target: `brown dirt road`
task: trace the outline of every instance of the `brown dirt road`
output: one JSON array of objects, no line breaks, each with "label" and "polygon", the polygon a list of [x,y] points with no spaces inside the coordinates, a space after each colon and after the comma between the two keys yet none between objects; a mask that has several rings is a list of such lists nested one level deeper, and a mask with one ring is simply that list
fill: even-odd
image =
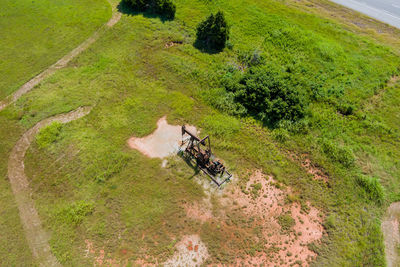
[{"label": "brown dirt road", "polygon": [[81,107],[76,110],[65,114],[62,114],[42,120],[26,132],[18,141],[11,152],[8,163],[8,176],[19,211],[20,216],[25,232],[27,240],[33,255],[40,265],[41,266],[61,266],[55,257],[51,252],[49,244],[48,245],[49,236],[42,227],[38,213],[34,206],[34,202],[31,196],[32,192],[27,178],[24,171],[24,160],[25,154],[31,143],[40,129],[55,121],[66,123],[77,119],[87,115],[90,111],[90,107]]},{"label": "brown dirt road", "polygon": [[15,92],[2,101],[0,101],[0,111],[7,107],[9,105],[15,102],[23,95],[30,91],[42,81],[47,78],[53,74],[59,69],[63,68],[74,58],[89,47],[93,43],[98,39],[105,30],[113,26],[119,21],[121,17],[121,13],[117,12],[115,7],[110,3],[113,7],[113,14],[110,20],[99,29],[95,33],[74,49],[55,63],[45,70],[27,82],[23,85]]},{"label": "brown dirt road", "polygon": [[400,262],[398,251],[398,247],[400,244],[400,233],[399,229],[400,209],[400,202],[395,202],[390,205],[382,222],[381,227],[384,238],[385,250],[387,265],[388,267],[392,267],[399,266]]}]

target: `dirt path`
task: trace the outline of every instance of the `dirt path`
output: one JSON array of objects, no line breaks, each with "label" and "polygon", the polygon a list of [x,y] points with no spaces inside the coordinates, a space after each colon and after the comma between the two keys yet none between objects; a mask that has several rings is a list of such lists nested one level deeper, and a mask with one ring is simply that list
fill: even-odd
[{"label": "dirt path", "polygon": [[32,192],[24,171],[24,156],[31,143],[40,129],[55,121],[66,123],[75,120],[84,116],[90,112],[90,108],[86,107],[82,107],[65,114],[62,114],[43,120],[30,129],[21,137],[12,150],[8,162],[8,177],[10,181],[13,193],[14,194],[19,211],[20,216],[26,235],[27,240],[34,257],[39,262],[40,266],[61,266],[51,252],[49,244],[48,245],[49,236],[42,227],[39,216],[34,206],[34,202],[31,196]]},{"label": "dirt path", "polygon": [[113,9],[113,14],[110,20],[76,48],[45,70],[27,82],[23,85],[15,92],[2,101],[0,101],[0,111],[7,107],[9,105],[17,101],[21,96],[25,94],[31,90],[43,80],[47,78],[53,74],[59,69],[63,68],[74,58],[89,47],[93,43],[97,40],[106,29],[111,27],[115,25],[119,21],[121,17],[121,13],[117,12],[116,7],[110,3]]},{"label": "dirt path", "polygon": [[390,205],[387,211],[381,226],[382,231],[384,236],[385,252],[387,264],[388,267],[392,267],[399,266],[400,261],[398,253],[397,253],[400,242],[399,222],[400,216],[400,202],[395,202]]}]

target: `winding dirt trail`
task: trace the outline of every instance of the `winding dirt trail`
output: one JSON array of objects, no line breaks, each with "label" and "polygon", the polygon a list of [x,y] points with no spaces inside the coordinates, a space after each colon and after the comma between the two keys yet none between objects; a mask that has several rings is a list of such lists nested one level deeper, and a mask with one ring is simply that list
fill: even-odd
[{"label": "winding dirt trail", "polygon": [[8,163],[8,176],[19,211],[20,216],[29,246],[35,259],[36,259],[41,266],[61,266],[55,257],[51,252],[50,247],[48,242],[49,236],[42,227],[38,213],[34,206],[34,202],[31,196],[32,192],[27,178],[24,171],[24,160],[25,154],[31,143],[40,129],[55,121],[66,123],[80,118],[86,115],[90,112],[91,108],[87,107],[80,107],[74,111],[64,114],[59,115],[42,120],[24,134],[15,145],[11,152]]},{"label": "winding dirt trail", "polygon": [[47,78],[53,74],[59,69],[63,68],[74,58],[89,47],[93,43],[97,40],[106,29],[110,28],[116,24],[120,19],[122,14],[118,12],[115,6],[114,7],[111,2],[110,5],[112,6],[113,14],[110,20],[96,31],[96,32],[77,47],[70,52],[48,68],[27,82],[23,85],[15,92],[2,101],[0,101],[0,111],[7,107],[9,105],[17,101],[21,96],[25,94],[31,90],[43,80]]},{"label": "winding dirt trail", "polygon": [[388,267],[394,267],[399,266],[400,261],[398,253],[398,247],[400,244],[400,233],[399,229],[400,209],[400,202],[395,202],[390,205],[388,209],[382,222],[381,227],[384,237],[385,251],[386,261]]}]

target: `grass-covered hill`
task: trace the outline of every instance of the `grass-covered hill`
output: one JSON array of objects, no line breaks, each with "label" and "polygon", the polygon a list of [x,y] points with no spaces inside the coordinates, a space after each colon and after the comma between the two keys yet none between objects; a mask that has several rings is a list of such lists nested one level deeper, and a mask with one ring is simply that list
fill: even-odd
[{"label": "grass-covered hill", "polygon": [[[202,189],[191,178],[193,170],[178,158],[168,169],[161,168],[161,160],[148,158],[138,152],[127,148],[126,141],[130,136],[144,136],[155,130],[157,120],[167,113],[170,124],[188,123],[197,126],[212,137],[215,151],[243,181],[248,170],[259,169],[273,176],[283,187],[290,186],[297,202],[309,203],[323,211],[326,234],[321,242],[310,246],[318,255],[314,266],[383,266],[385,262],[380,221],[387,205],[399,199],[400,118],[397,109],[400,98],[399,83],[392,77],[400,73],[399,45],[393,36],[400,36],[400,32],[319,0],[307,2],[260,0],[193,0],[176,0],[175,20],[166,20],[154,15],[133,12],[125,7],[121,9],[125,14],[118,23],[66,68],[59,71],[13,105],[0,113],[0,154],[1,196],[6,202],[0,209],[19,219],[6,178],[8,153],[22,133],[44,118],[88,105],[94,107],[87,117],[51,130],[48,144],[42,140],[33,144],[27,154],[25,164],[34,194],[35,203],[46,229],[52,232],[51,248],[60,262],[68,266],[81,266],[90,263],[84,254],[85,240],[93,240],[97,247],[104,247],[111,258],[132,260],[150,255],[163,260],[172,255],[174,243],[171,237],[198,232],[209,248],[212,260],[228,264],[235,256],[253,252],[252,241],[244,239],[236,242],[227,242],[228,232],[207,223],[201,225],[186,218],[181,203],[203,197]],[[239,89],[249,94],[264,80],[273,82],[271,87],[286,88],[302,100],[302,116],[269,118],[270,113],[263,113],[255,109],[250,99],[236,94]],[[226,48],[217,54],[195,48],[196,26],[210,14],[222,10],[230,26],[230,38]],[[20,226],[2,227],[0,238],[0,257],[12,265],[23,248],[25,253],[19,260],[30,262]],[[328,182],[313,180],[296,157],[306,157],[328,175]],[[342,18],[331,16],[333,9],[343,13]],[[12,224],[2,217],[0,226]],[[366,22],[362,28],[351,21]],[[18,243],[10,243],[17,233]],[[23,83],[26,79],[21,77],[15,84]]]}]

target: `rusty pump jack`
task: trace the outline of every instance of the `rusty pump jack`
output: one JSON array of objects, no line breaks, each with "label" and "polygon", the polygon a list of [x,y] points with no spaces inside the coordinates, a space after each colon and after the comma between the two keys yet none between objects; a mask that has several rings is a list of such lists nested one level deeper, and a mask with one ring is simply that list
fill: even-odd
[{"label": "rusty pump jack", "polygon": [[[185,125],[182,125],[182,145],[188,143],[184,151],[185,155],[195,159],[197,164],[203,172],[209,176],[212,180],[215,183],[219,186],[228,181],[232,176],[226,169],[219,159],[216,159],[211,150],[211,146],[210,139],[208,135],[202,139],[201,139],[186,129]],[[184,135],[188,135],[190,137],[188,139],[184,140]]]}]

